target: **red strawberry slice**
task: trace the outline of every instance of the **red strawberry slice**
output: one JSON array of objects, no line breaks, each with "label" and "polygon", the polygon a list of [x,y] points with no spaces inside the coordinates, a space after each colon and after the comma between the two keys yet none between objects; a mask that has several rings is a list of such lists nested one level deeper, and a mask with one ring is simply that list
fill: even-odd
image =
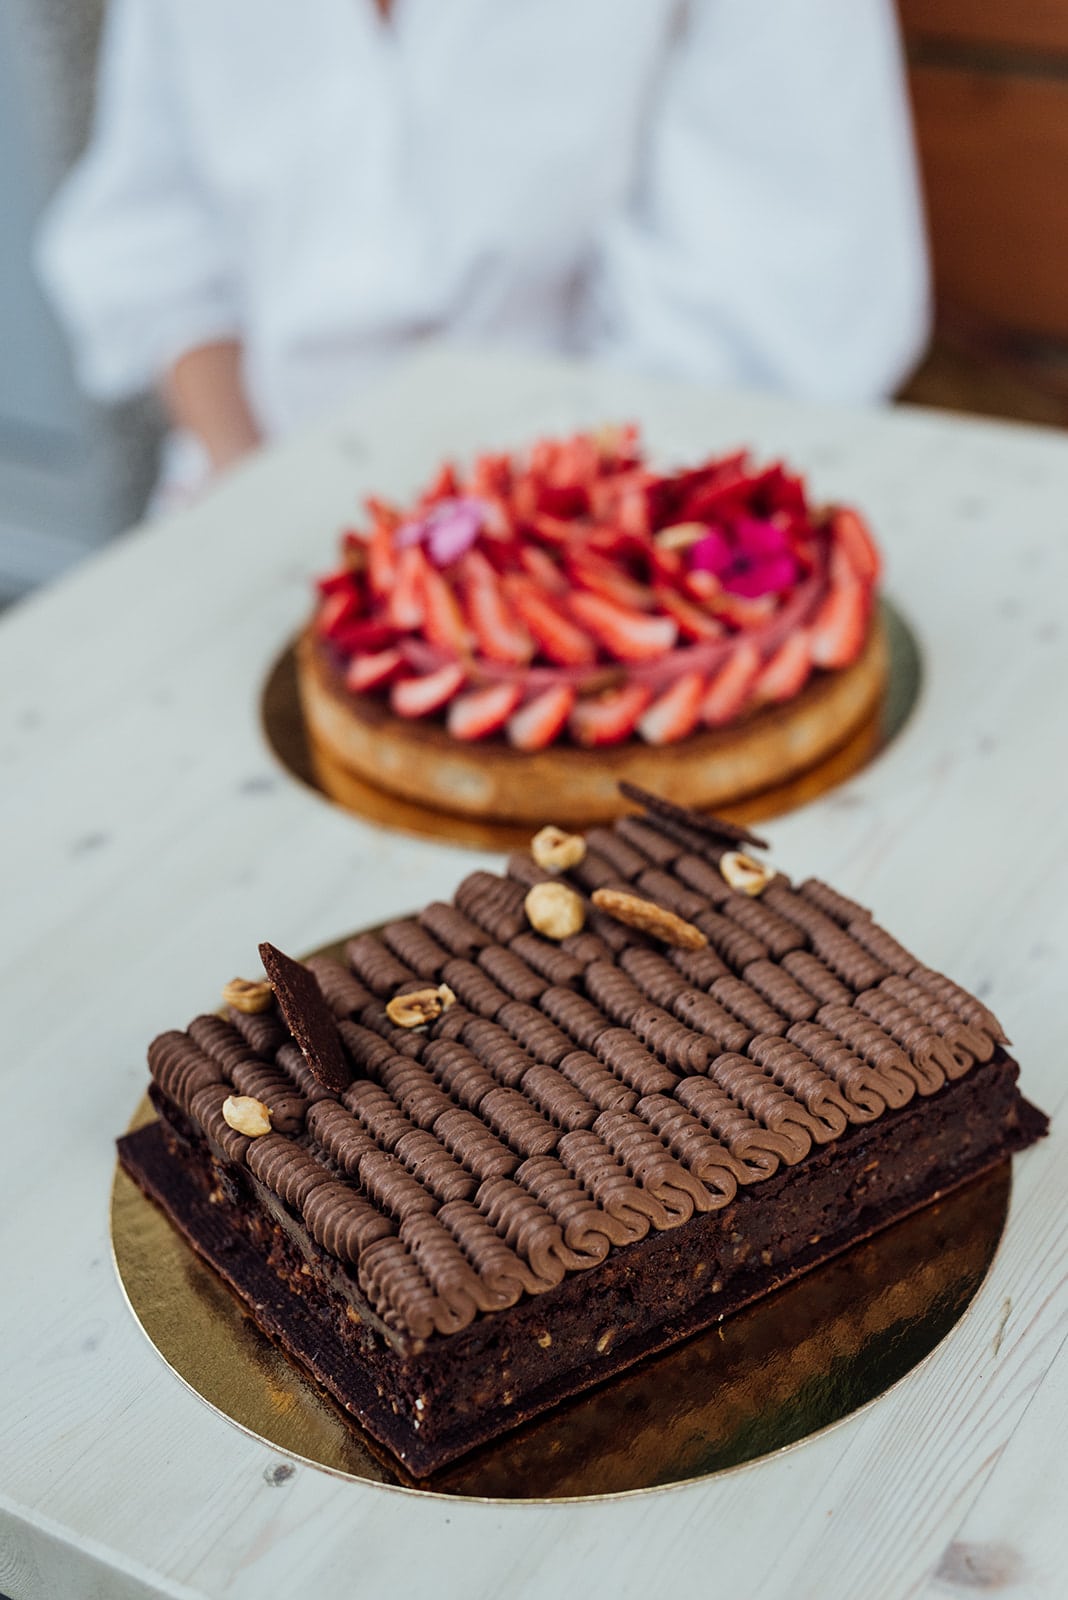
[{"label": "red strawberry slice", "polygon": [[710,607],[715,614],[741,631],[760,628],[770,620],[777,608],[777,598],[772,593],[751,597],[724,592],[710,602]]},{"label": "red strawberry slice", "polygon": [[652,697],[652,691],[647,685],[635,682],[599,695],[579,700],[574,707],[569,720],[570,732],[578,744],[589,747],[615,744],[627,738],[634,732],[639,718],[646,709]]},{"label": "red strawberry slice", "polygon": [[447,719],[447,731],[457,739],[471,741],[481,739],[500,730],[519,704],[523,693],[522,685],[501,683],[459,695],[450,704]]},{"label": "red strawberry slice", "polygon": [[355,587],[355,580],[353,572],[347,567],[316,578],[316,587],[320,595],[324,598],[335,593],[348,591]]},{"label": "red strawberry slice", "polygon": [[809,641],[806,633],[797,632],[790,635],[765,664],[756,683],[755,698],[762,702],[778,702],[791,698],[799,692],[808,678],[812,665]]},{"label": "red strawberry slice", "polygon": [[383,519],[376,524],[367,548],[368,575],[372,591],[380,598],[388,598],[395,576],[397,555],[393,543],[393,524]]},{"label": "red strawberry slice", "polygon": [[870,601],[870,591],[856,579],[834,585],[814,617],[809,631],[811,659],[814,665],[829,669],[843,668],[857,658],[864,643],[868,628]]},{"label": "red strawberry slice", "polygon": [[507,605],[496,572],[484,555],[472,549],[463,557],[461,571],[464,582],[464,603],[467,616],[474,632],[479,652],[490,660],[507,664],[522,665],[530,660],[534,652],[534,643],[530,634]]},{"label": "red strawberry slice", "polygon": [[761,664],[758,650],[751,641],[745,640],[739,644],[711,681],[702,703],[701,716],[705,725],[712,727],[725,725],[739,715],[748,701],[760,672]]},{"label": "red strawberry slice", "polygon": [[582,552],[570,554],[565,558],[568,574],[579,587],[621,606],[640,611],[650,610],[655,602],[652,591],[645,585],[630,577],[627,572],[610,563]]},{"label": "red strawberry slice", "polygon": [[545,551],[534,545],[527,544],[519,546],[518,557],[525,571],[539,587],[549,593],[565,592],[568,586],[566,578],[556,561]]},{"label": "red strawberry slice", "polygon": [[585,591],[579,591],[570,595],[568,601],[569,609],[612,655],[623,661],[638,661],[654,659],[670,650],[677,640],[678,624],[670,617],[644,614]]},{"label": "red strawberry slice", "polygon": [[394,683],[391,694],[391,707],[397,715],[408,718],[417,718],[427,716],[443,707],[461,688],[465,680],[464,668],[457,663],[450,663],[423,677],[410,677]]},{"label": "red strawberry slice", "polygon": [[453,655],[463,656],[471,650],[472,638],[465,622],[459,602],[446,578],[428,563],[424,563],[422,585],[425,610],[423,628],[428,641]]},{"label": "red strawberry slice", "polygon": [[648,707],[637,722],[637,732],[649,744],[662,745],[676,742],[688,736],[697,724],[706,686],[705,675],[691,670],[680,677]]},{"label": "red strawberry slice", "polygon": [[389,622],[400,631],[410,631],[420,628],[426,615],[424,580],[427,562],[420,546],[411,546],[400,551],[397,557],[395,577],[386,606]]},{"label": "red strawberry slice", "polygon": [[534,751],[544,748],[553,742],[563,730],[576,700],[576,690],[571,685],[561,684],[544,690],[524,705],[511,716],[507,725],[507,738],[515,748],[526,751]]},{"label": "red strawberry slice", "polygon": [[593,640],[527,580],[516,576],[505,580],[505,592],[542,652],[549,660],[561,665],[589,665],[596,659],[596,648]]},{"label": "red strawberry slice", "polygon": [[325,597],[320,605],[317,616],[317,625],[319,633],[326,638],[335,638],[340,630],[357,619],[361,611],[361,598],[354,584],[345,589],[338,589]]},{"label": "red strawberry slice", "polygon": [[373,653],[392,645],[396,637],[396,630],[388,623],[367,618],[360,618],[337,628],[331,636],[331,641],[337,651],[346,656]]},{"label": "red strawberry slice", "polygon": [[845,554],[854,573],[864,583],[874,586],[881,574],[881,557],[866,524],[857,512],[850,508],[839,508],[833,512],[830,521],[831,536],[835,543]]},{"label": "red strawberry slice", "polygon": [[388,649],[379,652],[355,656],[346,669],[344,680],[346,688],[353,693],[363,693],[391,682],[398,676],[404,664],[404,657],[398,649]]},{"label": "red strawberry slice", "polygon": [[654,594],[661,608],[677,622],[681,636],[693,641],[720,639],[724,634],[723,624],[699,606],[688,600],[674,590],[658,586]]}]

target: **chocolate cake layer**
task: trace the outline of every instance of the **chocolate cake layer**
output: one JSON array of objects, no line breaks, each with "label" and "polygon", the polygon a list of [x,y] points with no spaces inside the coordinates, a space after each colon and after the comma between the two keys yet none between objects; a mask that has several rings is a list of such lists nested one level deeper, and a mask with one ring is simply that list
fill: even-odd
[{"label": "chocolate cake layer", "polygon": [[[148,1056],[164,1132],[133,1135],[120,1146],[126,1166],[218,1267],[220,1231],[274,1276],[298,1312],[256,1310],[256,1320],[312,1370],[416,1476],[753,1299],[1039,1137],[1045,1120],[1020,1098],[1002,1027],[987,1007],[906,950],[859,905],[814,879],[798,885],[757,868],[757,896],[741,892],[732,834],[656,801],[646,814],[589,833],[585,855],[562,876],[516,856],[505,875],[471,873],[448,904],[350,941],[345,962],[313,961],[316,1047],[310,1056],[288,979],[281,1009],[204,1018],[154,1041]],[[549,880],[580,906],[585,927],[560,939],[527,909],[529,888]],[[233,1117],[234,1093],[260,1103],[258,1124]],[[195,1220],[209,1203],[211,1228]]]}]

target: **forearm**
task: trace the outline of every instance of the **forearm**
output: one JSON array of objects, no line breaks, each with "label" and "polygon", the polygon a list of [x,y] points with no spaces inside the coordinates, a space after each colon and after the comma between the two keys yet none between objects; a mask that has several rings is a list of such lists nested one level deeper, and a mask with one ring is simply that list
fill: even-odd
[{"label": "forearm", "polygon": [[163,381],[163,397],[171,420],[176,427],[195,436],[203,445],[215,470],[223,470],[257,447],[261,440],[261,432],[252,411],[243,381],[241,344],[235,340],[225,340],[199,346],[186,352],[175,361]]}]

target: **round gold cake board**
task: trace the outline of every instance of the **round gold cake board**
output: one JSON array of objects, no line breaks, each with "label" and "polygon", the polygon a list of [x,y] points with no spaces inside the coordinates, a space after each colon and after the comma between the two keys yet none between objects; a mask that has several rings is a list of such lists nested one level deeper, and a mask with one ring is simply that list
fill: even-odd
[{"label": "round gold cake board", "polygon": [[[373,786],[348,770],[331,771],[329,795],[313,762],[297,689],[295,644],[290,644],[270,669],[261,696],[261,716],[267,742],[283,767],[305,785],[368,821],[419,836],[490,850],[506,851],[529,843],[531,826],[504,823],[432,809]],[[874,713],[847,731],[843,742],[814,765],[773,786],[715,809],[726,818],[744,824],[796,809],[852,777],[872,761],[902,729],[918,700],[921,684],[921,660],[917,642],[902,614],[884,599],[879,609],[889,660],[886,689]]]},{"label": "round gold cake board", "polygon": [[[900,1381],[950,1333],[974,1298],[992,1262],[1007,1215],[1011,1177],[1007,1162],[705,1332],[574,1400],[418,1485],[381,1461],[354,1422],[256,1329],[235,1297],[121,1169],[116,1168],[111,1201],[111,1237],[118,1274],[135,1318],[166,1363],[203,1400],[238,1426],[287,1454],[345,1477],[416,1492],[485,1500],[594,1499],[704,1478],[782,1450],[846,1418]],[[131,1129],[153,1119],[147,1096],[135,1114]]]}]

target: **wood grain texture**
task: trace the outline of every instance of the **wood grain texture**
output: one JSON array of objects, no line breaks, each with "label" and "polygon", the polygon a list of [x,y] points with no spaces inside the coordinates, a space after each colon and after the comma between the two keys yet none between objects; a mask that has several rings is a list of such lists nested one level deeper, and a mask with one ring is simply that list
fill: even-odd
[{"label": "wood grain texture", "polygon": [[[1068,1531],[1057,1496],[1066,1387],[1068,1077],[1063,1069],[1063,974],[1068,956],[1068,760],[1065,743],[1068,445],[1062,435],[921,413],[835,410],[690,389],[554,363],[429,352],[336,420],[236,473],[196,509],[137,534],[0,622],[0,723],[5,1047],[0,1062],[6,1129],[0,1238],[6,1283],[0,1337],[0,1570],[20,1600],[158,1595],[234,1600],[314,1593],[321,1600],[401,1595],[407,1600],[535,1600],[577,1591],[641,1600],[675,1587],[754,1600],[896,1600],[970,1592],[945,1582],[981,1544],[1011,1547],[1018,1560],[998,1593],[1019,1600],[1059,1600],[1068,1563]],[[773,825],[773,858],[790,873],[817,873],[869,905],[916,952],[989,999],[1012,1033],[1028,1095],[1054,1116],[1052,1137],[1017,1161],[1008,1230],[989,1279],[953,1336],[895,1390],[839,1427],[780,1456],[699,1484],[595,1505],[485,1505],[418,1499],[296,1466],[212,1413],[165,1369],[130,1317],[112,1272],[106,1228],[112,1142],[144,1091],[146,1041],[212,1003],[221,979],[248,967],[260,938],[300,950],[444,894],[484,856],[378,831],[342,813],[274,769],[255,717],[261,677],[307,608],[306,578],[328,562],[338,530],[363,492],[408,493],[434,461],[620,415],[642,417],[654,452],[676,460],[750,439],[761,455],[785,454],[810,475],[814,493],[864,505],[887,553],[890,593],[908,614],[926,650],[926,693],[902,737],[851,785]]]},{"label": "wood grain texture", "polygon": [[937,296],[941,304],[1006,328],[1068,339],[1068,123],[1068,82],[931,65],[914,65],[910,78],[927,203]]},{"label": "wood grain texture", "polygon": [[899,15],[909,41],[935,39],[950,40],[960,44],[978,44],[1016,50],[1048,51],[1068,56],[1068,9],[1062,0],[898,0]]}]

